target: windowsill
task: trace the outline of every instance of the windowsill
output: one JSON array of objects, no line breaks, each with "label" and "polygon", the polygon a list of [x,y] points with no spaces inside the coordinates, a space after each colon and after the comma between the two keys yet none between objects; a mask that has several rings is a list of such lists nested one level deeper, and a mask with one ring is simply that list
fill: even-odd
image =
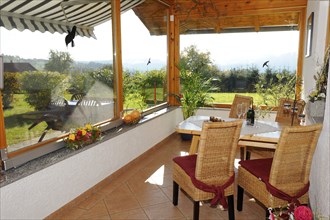
[{"label": "windowsill", "polygon": [[153,113],[145,116],[144,118],[140,120],[138,124],[132,125],[122,125],[104,132],[103,136],[101,140],[97,142],[75,151],[68,149],[64,147],[60,149],[38,158],[28,162],[19,167],[10,169],[6,171],[1,171],[0,182],[0,188],[19,180],[41,170],[51,166],[57,163],[91,148],[103,142],[113,138],[126,132],[132,129],[139,127],[140,125],[168,112],[172,111],[178,107],[168,107]]}]

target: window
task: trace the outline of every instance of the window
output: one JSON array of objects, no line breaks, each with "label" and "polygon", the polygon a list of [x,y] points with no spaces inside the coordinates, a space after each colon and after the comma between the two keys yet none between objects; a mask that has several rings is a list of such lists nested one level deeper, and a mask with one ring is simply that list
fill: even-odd
[{"label": "window", "polygon": [[[135,14],[133,11],[128,11],[122,15],[122,49],[123,61],[124,91],[124,108],[127,112],[133,109],[144,110],[149,108],[166,102],[167,88],[166,78],[167,72],[167,35],[158,36],[150,35],[149,31]],[[164,10],[164,17],[166,14],[166,10]],[[166,27],[166,22],[164,22],[164,26]]]},{"label": "window", "polygon": [[[218,34],[214,33],[194,33],[180,36],[180,50],[181,60],[186,66],[190,65],[190,71],[200,74],[205,80],[209,80],[209,93],[214,99],[212,104],[222,103],[223,104],[231,104],[236,93],[254,97],[254,104],[261,105],[277,106],[277,101],[279,97],[289,94],[294,98],[294,88],[297,60],[299,36],[299,32],[295,30],[285,31],[253,32],[252,32],[222,33]],[[279,90],[277,91],[260,97],[260,92],[265,92],[265,88],[270,88]],[[285,87],[292,78],[291,86]],[[273,96],[271,101],[269,95]]]},{"label": "window", "polygon": [[9,31],[1,26],[1,45],[4,56],[4,75],[5,87],[3,93],[4,115],[6,138],[9,153],[26,147],[61,135],[73,128],[81,126],[87,123],[95,123],[110,119],[114,117],[115,96],[113,87],[112,54],[112,45],[111,20],[96,27],[94,32],[98,39],[77,36],[74,40],[74,47],[65,44],[65,34],[32,32],[28,30],[21,32],[15,29]]}]

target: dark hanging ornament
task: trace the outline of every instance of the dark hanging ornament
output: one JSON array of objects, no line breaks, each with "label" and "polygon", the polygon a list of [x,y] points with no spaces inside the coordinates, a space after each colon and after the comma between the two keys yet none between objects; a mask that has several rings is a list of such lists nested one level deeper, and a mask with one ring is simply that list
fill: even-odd
[{"label": "dark hanging ornament", "polygon": [[76,30],[76,26],[73,26],[71,31],[69,30],[68,29],[68,34],[65,38],[65,42],[67,47],[70,42],[71,42],[71,46],[74,47],[74,43],[73,39],[75,38]]}]

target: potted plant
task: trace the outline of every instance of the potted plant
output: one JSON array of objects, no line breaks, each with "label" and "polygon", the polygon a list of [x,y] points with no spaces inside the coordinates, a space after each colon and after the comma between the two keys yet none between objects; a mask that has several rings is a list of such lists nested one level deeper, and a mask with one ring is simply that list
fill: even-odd
[{"label": "potted plant", "polygon": [[329,45],[326,51],[323,64],[314,76],[314,77],[316,84],[314,90],[310,93],[308,97],[309,101],[309,112],[312,117],[323,117],[325,108],[325,103],[326,99],[327,89],[328,73],[329,69],[330,49],[330,45]]},{"label": "potted plant", "polygon": [[210,87],[210,80],[203,80],[199,74],[191,72],[187,70],[180,70],[181,93],[176,96],[181,105],[183,114],[183,118],[186,119],[195,114],[198,108],[206,105],[207,103],[212,101],[214,98],[209,95]]},{"label": "potted plant", "polygon": [[[210,84],[210,80],[206,80],[206,81],[201,78],[200,74],[196,73],[183,69],[180,70],[181,94],[175,94],[175,96],[181,105],[182,110],[183,114],[183,118],[186,119],[195,114],[198,108],[206,105],[206,103],[213,101],[213,96],[212,98],[208,92],[211,90]],[[184,139],[191,139],[191,135],[182,135],[180,136]]]}]

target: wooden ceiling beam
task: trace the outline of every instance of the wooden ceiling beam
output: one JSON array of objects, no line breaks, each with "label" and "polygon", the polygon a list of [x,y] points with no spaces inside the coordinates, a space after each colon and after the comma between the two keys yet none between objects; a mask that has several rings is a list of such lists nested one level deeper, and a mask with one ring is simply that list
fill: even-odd
[{"label": "wooden ceiling beam", "polygon": [[[307,4],[307,0],[220,0],[166,0],[166,4],[170,5],[174,15],[180,22],[180,33],[185,33],[189,30],[195,30],[200,29],[200,31],[211,30],[219,34],[223,29],[236,28],[252,28],[258,31],[263,27],[284,26],[291,26],[296,28],[299,23],[299,14],[306,9]],[[166,34],[166,23],[163,14],[166,7],[157,0],[148,0],[133,9],[136,14],[148,29],[152,35],[162,35]]]}]

